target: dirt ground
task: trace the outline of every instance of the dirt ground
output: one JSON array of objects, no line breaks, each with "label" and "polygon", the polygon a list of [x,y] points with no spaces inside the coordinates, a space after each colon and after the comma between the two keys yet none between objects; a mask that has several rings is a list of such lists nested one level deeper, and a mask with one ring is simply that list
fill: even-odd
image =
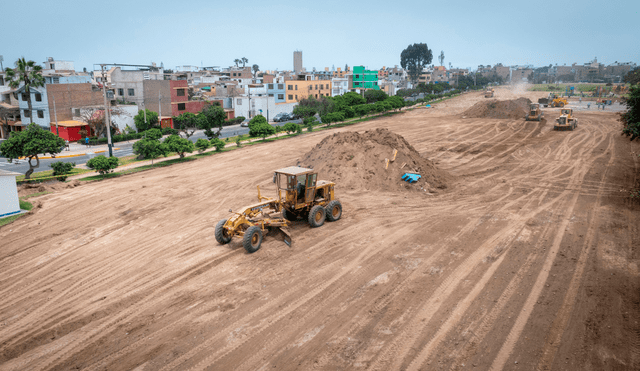
[{"label": "dirt ground", "polygon": [[[466,370],[640,370],[640,204],[628,198],[630,188],[639,186],[640,145],[622,137],[614,112],[580,112],[577,131],[552,131],[552,121],[559,109],[544,109],[549,122],[526,122],[522,119],[462,118],[462,112],[483,99],[482,93],[471,93],[436,105],[347,127],[244,148],[195,161],[70,188],[33,198],[41,207],[0,231],[0,370]],[[335,190],[345,209],[341,220],[313,229],[300,220],[292,228],[294,247],[268,236],[258,252],[248,255],[237,238],[223,247],[214,240],[214,225],[232,210],[256,201],[256,184],[265,195],[273,191],[272,170],[296,164],[324,138],[338,132],[374,130],[383,127],[405,138],[412,147],[455,180],[439,193],[395,191],[337,185]],[[538,98],[547,94],[497,88],[495,99]]]}]

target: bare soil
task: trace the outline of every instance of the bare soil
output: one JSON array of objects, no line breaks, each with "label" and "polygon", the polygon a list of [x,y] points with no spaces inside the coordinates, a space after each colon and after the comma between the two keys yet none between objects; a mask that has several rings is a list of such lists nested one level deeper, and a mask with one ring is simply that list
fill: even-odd
[{"label": "bare soil", "polygon": [[[0,370],[310,370],[461,370],[465,369],[550,370],[636,370],[640,368],[640,204],[627,196],[639,183],[640,144],[623,137],[613,112],[580,112],[577,130],[558,132],[545,122],[527,122],[523,119],[462,118],[463,112],[484,99],[482,93],[472,93],[425,108],[346,127],[244,148],[177,165],[65,189],[34,198],[42,207],[0,230]],[[272,170],[305,162],[315,166],[321,179],[337,180],[336,193],[345,209],[341,220],[313,229],[301,221],[292,225],[293,248],[269,236],[257,253],[247,254],[238,239],[223,247],[214,240],[214,226],[232,210],[256,201],[256,184],[264,194],[273,193]],[[410,159],[447,186],[436,194],[405,188],[385,176]],[[348,174],[338,156],[349,153],[334,140],[343,134],[351,146],[372,146],[369,152],[350,153],[368,172]],[[546,94],[496,89],[496,99],[539,98]],[[405,157],[383,168],[393,146]],[[376,133],[396,140],[384,146],[371,138]],[[560,111],[547,108],[545,115],[551,121]],[[335,153],[314,153],[314,149],[335,149]]]}]

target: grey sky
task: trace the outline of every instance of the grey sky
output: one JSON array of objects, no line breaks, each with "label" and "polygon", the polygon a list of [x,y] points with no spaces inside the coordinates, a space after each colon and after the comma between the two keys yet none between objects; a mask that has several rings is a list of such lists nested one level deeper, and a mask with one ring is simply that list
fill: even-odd
[{"label": "grey sky", "polygon": [[444,50],[446,65],[475,68],[480,64],[532,64],[536,65],[585,63],[597,56],[599,63],[640,62],[640,25],[640,1],[566,1],[562,3],[521,1],[333,1],[213,1],[88,1],[68,0],[60,2],[33,1],[7,1],[2,5],[4,38],[0,44],[0,55],[4,55],[4,67],[12,67],[15,60],[22,56],[40,63],[48,57],[74,61],[76,69],[91,68],[96,63],[124,63],[135,64],[164,63],[165,68],[174,68],[179,65],[230,66],[236,58],[247,57],[250,65],[256,63],[263,69],[292,69],[293,50],[303,50],[303,64],[306,69],[363,65],[373,69],[400,64],[400,53],[408,44],[425,42],[434,53],[433,64],[438,64],[437,56]]}]

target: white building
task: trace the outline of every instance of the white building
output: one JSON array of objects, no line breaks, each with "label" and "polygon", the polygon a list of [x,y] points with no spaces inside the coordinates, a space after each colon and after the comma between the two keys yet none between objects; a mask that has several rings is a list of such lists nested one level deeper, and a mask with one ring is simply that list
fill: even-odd
[{"label": "white building", "polygon": [[342,95],[350,91],[348,85],[348,78],[344,77],[346,78],[332,78],[331,80],[332,84],[332,88],[331,95],[333,97],[337,96]]},{"label": "white building", "polygon": [[9,216],[21,212],[20,207],[17,189],[16,176],[21,175],[17,173],[8,171],[0,170],[0,217]]}]

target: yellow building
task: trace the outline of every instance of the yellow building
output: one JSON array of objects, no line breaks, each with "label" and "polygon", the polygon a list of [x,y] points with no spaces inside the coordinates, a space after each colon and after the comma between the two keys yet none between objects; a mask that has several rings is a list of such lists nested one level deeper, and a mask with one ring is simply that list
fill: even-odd
[{"label": "yellow building", "polygon": [[319,98],[325,96],[331,96],[331,80],[322,80],[314,79],[314,76],[308,75],[297,75],[297,79],[285,80],[286,91],[285,92],[286,103],[290,103],[299,102],[302,98],[307,98],[311,95],[315,98]]}]

